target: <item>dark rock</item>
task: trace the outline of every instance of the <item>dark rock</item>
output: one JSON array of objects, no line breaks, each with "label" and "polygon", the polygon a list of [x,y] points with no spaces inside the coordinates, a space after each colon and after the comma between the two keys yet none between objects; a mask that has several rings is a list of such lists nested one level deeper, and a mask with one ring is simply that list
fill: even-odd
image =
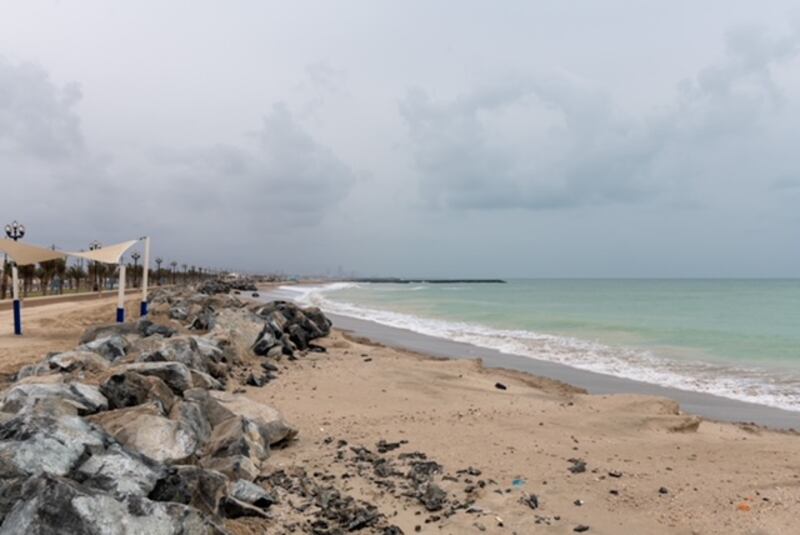
[{"label": "dark rock", "polygon": [[220,503],[220,512],[225,518],[235,519],[245,517],[251,517],[268,518],[269,515],[262,509],[249,504],[245,503],[230,496],[224,496]]},{"label": "dark rock", "polygon": [[586,532],[590,530],[590,527],[586,525],[577,525],[573,530],[574,532],[583,533],[581,532]]},{"label": "dark rock", "polygon": [[239,479],[229,487],[228,495],[242,502],[265,510],[277,503],[277,499],[271,494],[261,487],[248,481]]},{"label": "dark rock", "polygon": [[132,495],[121,502],[106,494],[86,488],[71,480],[48,475],[41,475],[29,479],[23,486],[22,497],[8,513],[0,529],[0,535],[29,533],[43,535],[72,534],[103,534],[144,533],[220,535],[226,533],[194,509],[181,504],[153,502],[145,498]]},{"label": "dark rock", "polygon": [[532,509],[534,510],[538,509],[539,505],[539,501],[538,496],[532,494],[525,497],[523,497],[521,501]]},{"label": "dark rock", "polygon": [[571,458],[567,461],[573,464],[567,469],[573,474],[584,473],[586,470],[586,462],[581,459]]},{"label": "dark rock", "polygon": [[269,376],[264,374],[265,375],[257,375],[253,373],[250,373],[245,381],[247,385],[258,387],[262,387],[269,382]]},{"label": "dark rock", "polygon": [[220,501],[225,494],[227,478],[221,473],[191,465],[172,466],[167,473],[158,481],[149,495],[149,499],[156,501],[166,501],[180,503],[191,506],[207,514],[218,515]]},{"label": "dark rock", "polygon": [[622,472],[614,470],[608,472],[608,476],[614,478],[620,478],[623,476]]},{"label": "dark rock", "polygon": [[115,323],[90,327],[84,332],[79,341],[80,344],[87,344],[101,338],[106,338],[116,336],[136,335],[140,334],[138,324],[136,323]]},{"label": "dark rock", "polygon": [[668,489],[667,488],[662,486],[658,489],[659,494],[665,495],[669,493]]},{"label": "dark rock", "polygon": [[169,338],[177,333],[176,330],[168,326],[156,324],[147,319],[141,319],[136,323],[138,334],[144,337],[159,335],[165,338]]},{"label": "dark rock", "polygon": [[170,388],[157,375],[144,375],[131,371],[113,374],[99,389],[108,400],[109,408],[117,409],[139,405],[143,403],[154,401],[160,402],[166,414],[171,410],[175,400],[175,396]]},{"label": "dark rock", "polygon": [[428,511],[437,511],[442,509],[447,497],[446,492],[436,485],[432,483],[429,483],[425,486],[423,491],[419,493],[418,498]]},{"label": "dark rock", "polygon": [[97,353],[104,357],[108,362],[113,362],[123,357],[127,354],[130,344],[125,337],[118,335],[114,335],[96,339],[83,345],[79,349],[83,348],[89,351]]},{"label": "dark rock", "polygon": [[169,317],[174,320],[183,321],[187,320],[189,315],[188,311],[182,307],[174,307],[169,310]]},{"label": "dark rock", "polygon": [[120,366],[119,367],[120,372],[132,371],[147,376],[155,376],[161,379],[175,394],[180,394],[185,390],[193,387],[192,376],[189,368],[184,364],[177,362],[139,362]]},{"label": "dark rock", "polygon": [[507,390],[507,386],[505,384],[498,382],[495,383],[495,388],[502,390]]}]

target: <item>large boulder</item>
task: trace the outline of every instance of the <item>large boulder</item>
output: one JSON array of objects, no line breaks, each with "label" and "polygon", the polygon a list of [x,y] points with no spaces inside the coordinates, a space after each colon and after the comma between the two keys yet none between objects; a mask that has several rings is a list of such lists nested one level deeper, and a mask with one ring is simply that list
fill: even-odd
[{"label": "large boulder", "polygon": [[39,363],[26,366],[20,369],[16,376],[17,380],[23,379],[28,377],[55,374],[72,374],[81,375],[101,373],[109,367],[108,361],[98,354],[92,351],[84,350],[76,350],[52,354]]},{"label": "large boulder", "polygon": [[133,495],[138,496],[146,496],[155,488],[156,484],[164,475],[166,471],[164,466],[141,454],[129,451],[118,444],[112,444],[103,451],[94,453],[72,471],[71,478],[87,486],[108,492],[119,498]]},{"label": "large boulder", "polygon": [[94,450],[103,451],[110,440],[103,432],[75,414],[70,414],[68,406],[60,405],[54,400],[44,400],[38,405],[22,412],[0,425],[0,466],[12,467],[19,472],[29,475],[45,473],[63,476],[68,474]]},{"label": "large boulder", "polygon": [[292,439],[297,435],[297,431],[288,425],[279,411],[271,406],[257,402],[247,397],[223,392],[212,391],[208,394],[223,407],[235,415],[246,418],[256,425],[266,444],[271,446]]},{"label": "large boulder", "polygon": [[107,361],[112,362],[124,357],[127,354],[130,344],[125,337],[118,335],[113,335],[95,339],[96,340],[83,344],[80,348],[97,353],[104,357]]},{"label": "large boulder", "polygon": [[91,420],[127,447],[134,449],[155,460],[170,464],[180,464],[192,459],[202,445],[201,440],[191,428],[187,426],[163,416],[161,404],[154,402],[128,408],[109,411],[92,416]]},{"label": "large boulder", "polygon": [[170,338],[161,340],[157,347],[152,350],[141,353],[136,360],[140,362],[178,362],[183,364],[192,369],[207,373],[208,369],[207,361],[209,356],[201,351],[196,339],[191,336],[175,336]]},{"label": "large boulder", "polygon": [[205,449],[205,455],[200,462],[203,467],[221,472],[232,479],[244,479],[253,480],[260,474],[261,464],[269,455],[269,445],[265,442],[256,424],[246,418],[236,416],[222,422],[214,427],[209,441]]},{"label": "large boulder", "polygon": [[138,362],[117,367],[120,372],[131,371],[142,375],[151,376],[156,376],[166,383],[174,393],[179,394],[193,386],[192,378],[190,369],[184,364],[177,362]]},{"label": "large boulder", "polygon": [[110,409],[119,409],[139,405],[143,403],[156,401],[161,403],[165,414],[171,410],[176,398],[171,389],[157,375],[143,375],[130,370],[111,375],[100,387],[100,391],[107,397]]},{"label": "large boulder", "polygon": [[52,399],[64,404],[73,406],[79,414],[91,414],[108,409],[108,401],[97,387],[80,383],[18,383],[5,390],[0,396],[0,411],[10,413],[17,413],[26,408],[32,407],[44,399]]},{"label": "large boulder", "polygon": [[25,533],[41,535],[142,535],[183,535],[187,534],[210,535],[220,535],[226,532],[196,510],[183,504],[156,502],[137,496],[132,496],[120,500],[101,492],[87,488],[71,480],[54,476],[44,475],[27,479],[21,490],[21,497],[7,514],[0,528],[0,535],[17,535]]}]

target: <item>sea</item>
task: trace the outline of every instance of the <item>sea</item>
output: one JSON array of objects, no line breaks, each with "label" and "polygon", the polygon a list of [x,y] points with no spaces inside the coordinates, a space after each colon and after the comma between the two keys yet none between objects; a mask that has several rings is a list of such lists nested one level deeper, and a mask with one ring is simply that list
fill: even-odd
[{"label": "sea", "polygon": [[326,312],[367,320],[428,335],[625,378],[716,395],[800,412],[800,280],[547,280],[537,279],[478,284],[388,283],[339,283],[287,286],[282,289],[302,304],[319,306]]}]

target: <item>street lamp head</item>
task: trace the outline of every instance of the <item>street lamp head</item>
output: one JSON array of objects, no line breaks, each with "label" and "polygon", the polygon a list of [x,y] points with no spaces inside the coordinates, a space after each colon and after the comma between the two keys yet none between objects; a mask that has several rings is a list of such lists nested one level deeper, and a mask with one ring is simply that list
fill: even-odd
[{"label": "street lamp head", "polygon": [[5,231],[7,236],[15,241],[24,237],[26,231],[24,225],[19,224],[16,220],[9,224],[5,225]]},{"label": "street lamp head", "polygon": [[131,255],[131,256],[135,261],[139,261],[137,260],[142,256],[137,252],[133,252]]},{"label": "street lamp head", "polygon": [[92,250],[96,250],[100,248],[101,247],[101,243],[100,242],[95,240],[96,241],[92,241],[89,245],[89,249]]}]

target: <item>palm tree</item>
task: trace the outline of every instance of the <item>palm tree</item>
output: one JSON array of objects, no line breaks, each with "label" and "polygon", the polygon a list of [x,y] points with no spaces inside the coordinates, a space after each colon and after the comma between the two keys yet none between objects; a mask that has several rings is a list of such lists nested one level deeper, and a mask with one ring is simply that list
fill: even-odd
[{"label": "palm tree", "polygon": [[163,263],[163,259],[160,257],[155,258],[155,262],[157,265],[157,282],[160,287],[162,283],[161,276],[161,264]]},{"label": "palm tree", "polygon": [[170,265],[172,269],[172,285],[176,284],[176,268],[178,264],[176,261],[171,261]]},{"label": "palm tree", "polygon": [[66,270],[66,277],[75,282],[75,290],[80,292],[80,283],[82,279],[86,278],[87,275],[83,268],[79,265],[75,265]]}]

